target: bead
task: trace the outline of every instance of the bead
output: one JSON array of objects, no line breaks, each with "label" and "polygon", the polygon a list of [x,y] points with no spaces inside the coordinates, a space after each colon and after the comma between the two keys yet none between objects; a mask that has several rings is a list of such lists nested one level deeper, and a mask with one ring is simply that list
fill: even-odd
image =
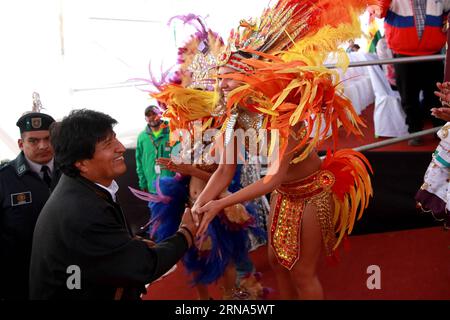
[{"label": "bead", "polygon": [[272,247],[280,264],[291,270],[300,257],[301,224],[304,210],[310,202],[315,206],[317,216],[321,229],[323,241],[327,254],[331,256],[336,240],[332,218],[331,207],[332,196],[329,189],[334,183],[334,175],[328,171],[319,171],[304,179],[291,183],[280,186],[276,191],[271,200],[276,202],[275,203],[271,227],[271,239]]}]

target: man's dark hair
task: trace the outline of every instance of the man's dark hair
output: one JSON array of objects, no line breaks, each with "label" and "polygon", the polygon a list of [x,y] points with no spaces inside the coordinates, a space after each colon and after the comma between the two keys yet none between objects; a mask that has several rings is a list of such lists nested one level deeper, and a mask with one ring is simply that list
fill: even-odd
[{"label": "man's dark hair", "polygon": [[69,176],[74,177],[79,175],[79,171],[74,165],[76,161],[87,159],[92,159],[95,152],[96,144],[106,139],[108,135],[113,131],[113,126],[118,122],[108,115],[100,112],[84,109],[79,110],[74,110],[66,117],[62,121],[53,123],[50,129],[50,138],[55,154],[55,161],[59,166],[62,172]]},{"label": "man's dark hair", "polygon": [[153,105],[149,105],[148,108],[147,106],[144,113],[146,117],[150,116],[152,114],[157,114],[157,106]]}]

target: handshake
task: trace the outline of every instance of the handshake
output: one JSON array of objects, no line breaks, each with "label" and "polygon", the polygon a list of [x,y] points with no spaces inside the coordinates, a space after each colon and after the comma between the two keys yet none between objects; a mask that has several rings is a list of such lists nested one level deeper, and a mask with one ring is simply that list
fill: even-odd
[{"label": "handshake", "polygon": [[182,217],[178,232],[183,234],[188,242],[189,247],[194,244],[196,235],[197,235],[199,224],[199,219],[198,215],[189,208],[186,208]]},{"label": "handshake", "polygon": [[194,241],[196,236],[200,236],[205,233],[209,224],[219,211],[225,208],[220,200],[213,200],[203,205],[197,200],[192,209],[186,208],[181,221],[180,227],[178,231],[184,234],[188,240],[191,245]]}]

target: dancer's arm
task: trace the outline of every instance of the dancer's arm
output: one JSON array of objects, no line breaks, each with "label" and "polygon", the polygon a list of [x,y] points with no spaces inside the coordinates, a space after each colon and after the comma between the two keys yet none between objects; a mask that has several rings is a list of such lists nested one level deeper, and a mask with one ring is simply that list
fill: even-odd
[{"label": "dancer's arm", "polygon": [[[234,176],[236,170],[237,156],[237,151],[236,140],[235,143],[229,143],[222,153],[221,158],[220,164],[218,168],[213,174],[209,180],[206,186],[197,199],[192,209],[195,218],[196,210],[210,201],[217,198],[223,190],[227,188],[231,182]],[[227,152],[233,152],[233,159],[232,163],[227,163],[227,156]]]},{"label": "dancer's arm", "polygon": [[203,234],[214,217],[223,209],[233,205],[254,199],[258,197],[263,196],[272,191],[285,180],[286,174],[289,168],[290,163],[293,157],[293,153],[291,151],[295,146],[295,142],[290,141],[286,152],[282,158],[277,169],[269,168],[269,172],[274,172],[274,174],[265,177],[257,181],[238,191],[218,200],[214,200],[210,201],[196,210],[196,214],[203,214],[197,234],[198,235]]},{"label": "dancer's arm", "polygon": [[155,161],[165,169],[173,172],[182,174],[182,175],[195,177],[200,179],[204,181],[208,181],[211,177],[212,173],[207,172],[189,164],[176,164],[171,161],[170,158],[159,158]]}]

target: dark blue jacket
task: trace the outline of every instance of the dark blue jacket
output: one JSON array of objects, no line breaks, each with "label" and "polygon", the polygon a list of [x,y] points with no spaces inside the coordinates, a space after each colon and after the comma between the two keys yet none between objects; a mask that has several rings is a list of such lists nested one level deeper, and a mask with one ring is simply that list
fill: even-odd
[{"label": "dark blue jacket", "polygon": [[59,170],[55,167],[53,171],[52,184],[50,189],[37,173],[31,171],[22,151],[16,159],[1,166],[0,171],[0,299],[28,299],[28,277],[33,231],[40,212],[50,195],[51,191],[56,185],[60,175]]}]

